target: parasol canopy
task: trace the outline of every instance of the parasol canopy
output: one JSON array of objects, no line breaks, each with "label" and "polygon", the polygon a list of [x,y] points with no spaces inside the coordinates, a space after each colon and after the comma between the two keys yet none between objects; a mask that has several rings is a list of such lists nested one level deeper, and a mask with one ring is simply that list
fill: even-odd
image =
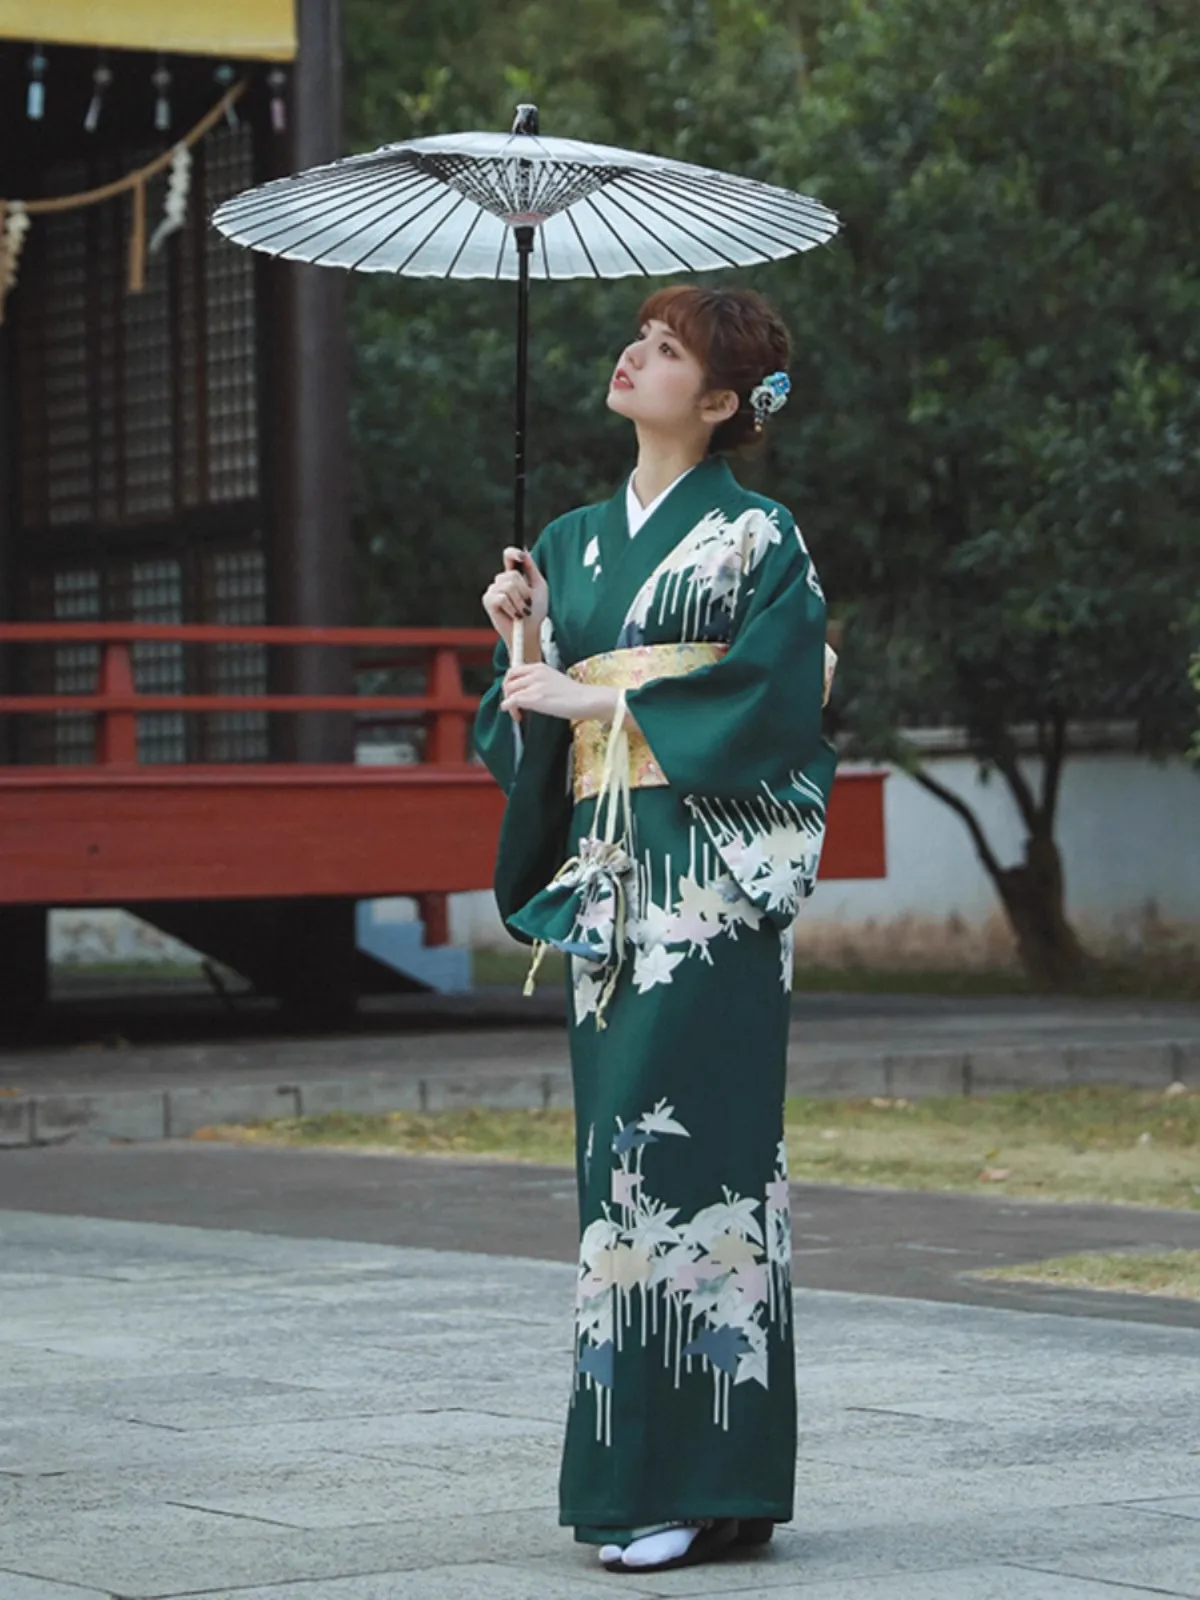
[{"label": "parasol canopy", "polygon": [[222,204],[213,221],[232,240],[269,254],[308,263],[429,278],[520,279],[519,232],[527,228],[535,233],[527,271],[532,279],[652,275],[746,266],[783,258],[822,243],[838,230],[837,216],[818,201],[785,189],[673,160],[612,147],[528,133],[465,132],[399,143],[262,185]]},{"label": "parasol canopy", "polygon": [[840,226],[836,214],[815,199],[755,180],[621,148],[539,135],[537,107],[521,105],[510,133],[464,132],[401,142],[266,183],[225,201],[214,214],[214,225],[231,240],[269,255],[311,264],[427,278],[515,280],[518,285],[514,462],[514,544],[524,548],[525,448],[528,354],[528,291],[530,279],[609,278],[735,268],[785,258],[828,241]]}]

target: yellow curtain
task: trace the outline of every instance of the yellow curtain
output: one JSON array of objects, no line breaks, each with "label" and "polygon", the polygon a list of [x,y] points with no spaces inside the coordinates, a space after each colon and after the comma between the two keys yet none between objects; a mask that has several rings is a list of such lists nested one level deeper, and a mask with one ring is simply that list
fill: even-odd
[{"label": "yellow curtain", "polygon": [[294,0],[100,0],[0,0],[0,37],[52,43],[256,59],[292,59],[296,53]]}]

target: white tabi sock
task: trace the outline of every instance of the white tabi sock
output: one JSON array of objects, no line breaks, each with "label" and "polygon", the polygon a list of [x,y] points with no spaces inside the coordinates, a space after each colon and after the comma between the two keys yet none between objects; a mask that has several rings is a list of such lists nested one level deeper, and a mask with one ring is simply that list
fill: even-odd
[{"label": "white tabi sock", "polygon": [[648,1535],[633,1541],[621,1553],[622,1564],[627,1567],[638,1568],[651,1567],[679,1559],[687,1553],[695,1539],[702,1530],[695,1526],[681,1526]]}]

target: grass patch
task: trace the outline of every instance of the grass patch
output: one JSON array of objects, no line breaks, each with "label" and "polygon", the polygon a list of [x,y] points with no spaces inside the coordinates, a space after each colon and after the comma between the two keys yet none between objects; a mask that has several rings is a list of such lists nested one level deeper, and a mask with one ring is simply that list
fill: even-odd
[{"label": "grass patch", "polygon": [[204,1128],[192,1136],[197,1139],[268,1145],[341,1147],[398,1154],[482,1158],[532,1162],[549,1165],[571,1165],[574,1161],[574,1119],[571,1110],[514,1111],[474,1108],[430,1113],[395,1112],[374,1114],[339,1112],[246,1125],[220,1125]]},{"label": "grass patch", "polygon": [[918,1100],[821,1101],[796,1099],[788,1101],[787,1138],[792,1177],[837,1184],[880,1185],[936,1191],[982,1192],[1045,1200],[1132,1203],[1200,1210],[1200,1092],[1151,1092],[1108,1086],[1049,1091],[1028,1090],[982,1098],[934,1097]]},{"label": "grass patch", "polygon": [[1200,1251],[1180,1249],[1162,1252],[1116,1253],[1079,1253],[1031,1263],[977,1271],[970,1274],[974,1278],[1030,1283],[1200,1300]]},{"label": "grass patch", "polygon": [[[792,1179],[843,1185],[998,1194],[1046,1200],[1132,1203],[1200,1210],[1200,1091],[1150,1092],[1114,1087],[1091,1087],[1052,1091],[1025,1091],[982,1098],[820,1100],[792,1097],[786,1107],[786,1134]],[[574,1120],[569,1110],[510,1111],[473,1108],[459,1111],[365,1115],[337,1113],[241,1127],[219,1126],[203,1130],[197,1137],[277,1145],[326,1145],[405,1154],[476,1157],[568,1165],[574,1160]]]}]

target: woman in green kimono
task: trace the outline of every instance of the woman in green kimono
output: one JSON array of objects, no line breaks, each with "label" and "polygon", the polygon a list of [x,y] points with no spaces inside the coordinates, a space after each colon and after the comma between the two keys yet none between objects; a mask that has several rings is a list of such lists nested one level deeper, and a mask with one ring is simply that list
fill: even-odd
[{"label": "woman in green kimono", "polygon": [[[496,895],[505,922],[524,941],[566,950],[581,1238],[576,1307],[576,1371],[561,1474],[559,1517],[613,1569],[656,1568],[699,1560],[732,1543],[762,1543],[792,1512],[796,1428],[787,1170],[782,1128],[794,916],[816,879],[835,757],[820,728],[826,685],[825,602],[810,555],[788,510],[739,486],[724,456],[754,441],[787,395],[788,334],[774,310],[755,293],[684,286],[652,294],[613,375],[607,404],[637,428],[637,469],[611,500],[570,512],[548,525],[529,555],[513,549],[482,600],[499,636],[495,682],[477,714],[476,745],[508,796],[496,868]],[[524,628],[524,664],[510,666],[512,629]]]}]

